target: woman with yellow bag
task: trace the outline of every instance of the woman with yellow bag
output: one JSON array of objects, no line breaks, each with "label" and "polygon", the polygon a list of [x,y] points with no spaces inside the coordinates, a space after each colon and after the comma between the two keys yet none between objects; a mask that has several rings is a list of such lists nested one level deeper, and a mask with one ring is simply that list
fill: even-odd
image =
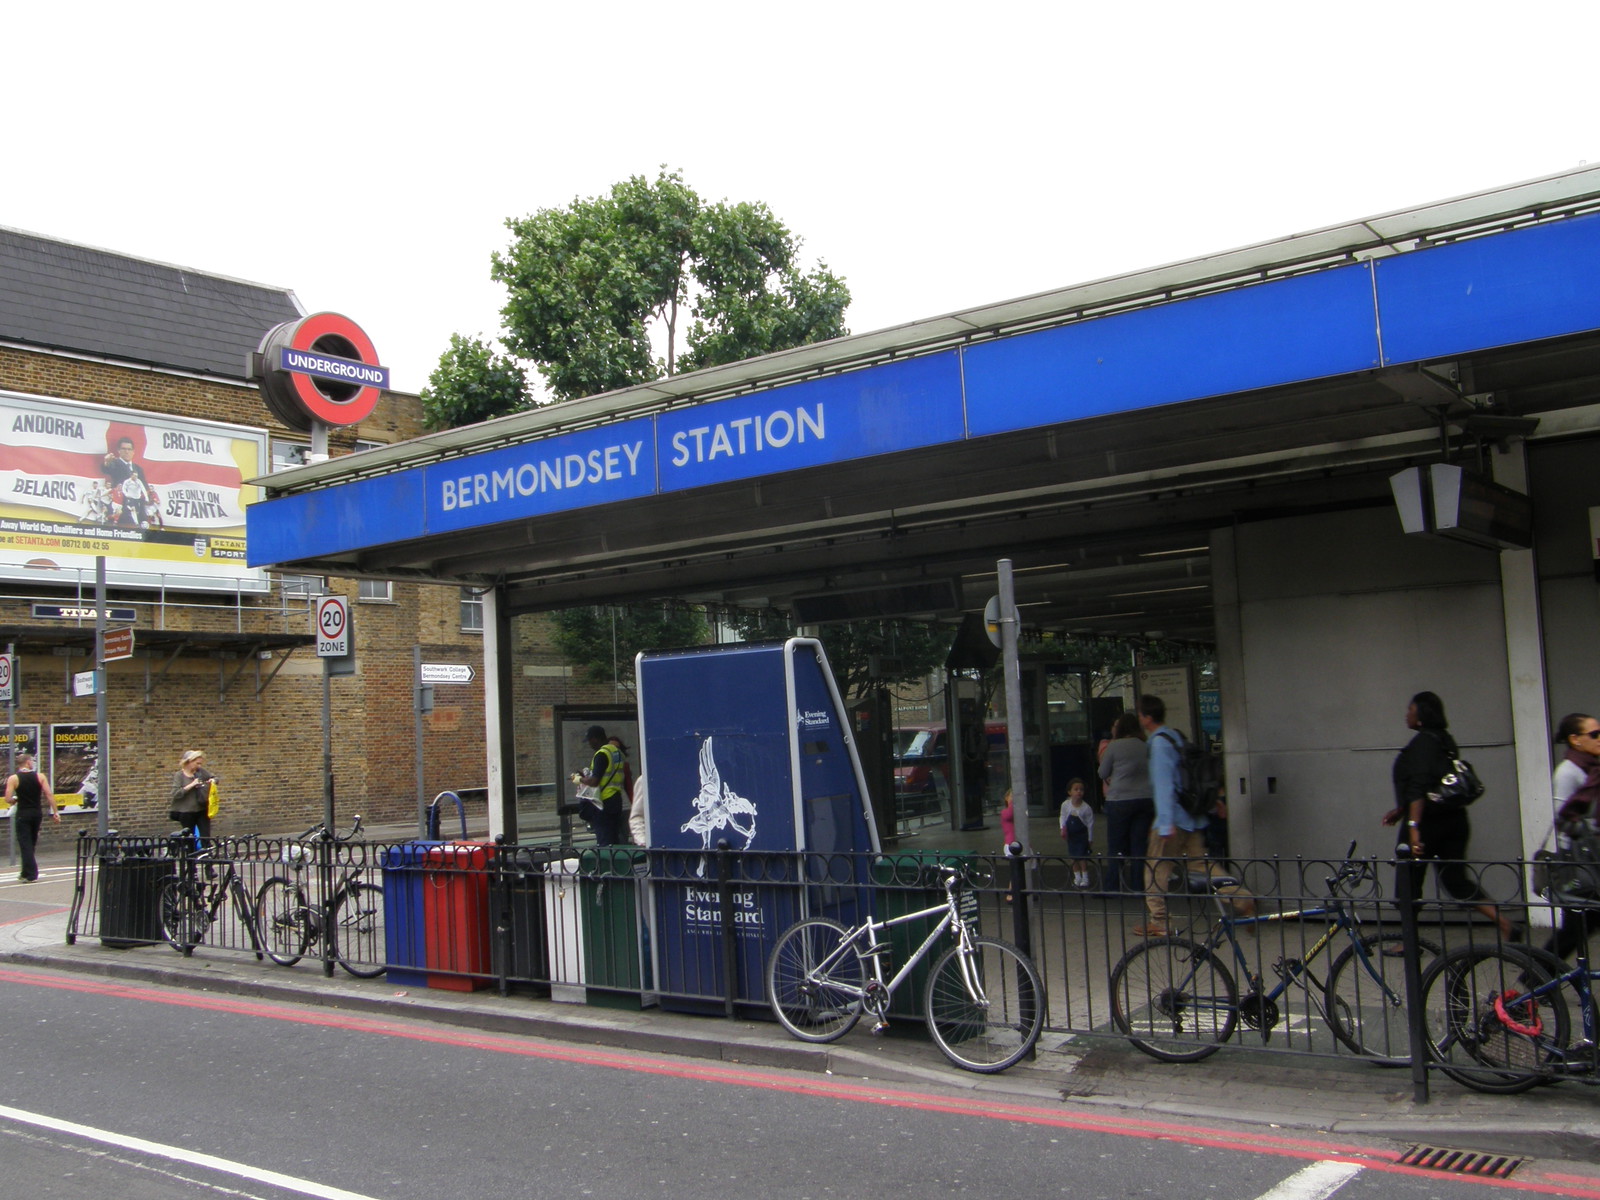
[{"label": "woman with yellow bag", "polygon": [[206,769],[204,751],[188,750],[181,756],[179,768],[174,774],[169,816],[186,830],[197,829],[201,839],[210,839],[210,822],[216,777]]}]

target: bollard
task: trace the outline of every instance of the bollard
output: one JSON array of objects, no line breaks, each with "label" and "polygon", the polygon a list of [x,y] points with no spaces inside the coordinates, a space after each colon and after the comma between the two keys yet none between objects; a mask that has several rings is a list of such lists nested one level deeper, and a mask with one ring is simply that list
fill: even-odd
[{"label": "bollard", "polygon": [[1400,914],[1403,955],[1403,973],[1414,1102],[1422,1104],[1430,1101],[1426,1023],[1422,1003],[1420,952],[1418,934],[1416,871],[1426,871],[1426,864],[1418,864],[1412,857],[1409,844],[1403,841],[1396,846],[1396,902]]}]

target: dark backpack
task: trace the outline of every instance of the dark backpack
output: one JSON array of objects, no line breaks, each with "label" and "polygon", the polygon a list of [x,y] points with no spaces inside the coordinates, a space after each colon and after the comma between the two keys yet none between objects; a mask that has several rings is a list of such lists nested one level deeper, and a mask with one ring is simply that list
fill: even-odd
[{"label": "dark backpack", "polygon": [[1153,736],[1164,736],[1178,751],[1175,789],[1177,804],[1192,817],[1209,815],[1222,796],[1222,767],[1220,755],[1181,738],[1172,731],[1163,728]]}]

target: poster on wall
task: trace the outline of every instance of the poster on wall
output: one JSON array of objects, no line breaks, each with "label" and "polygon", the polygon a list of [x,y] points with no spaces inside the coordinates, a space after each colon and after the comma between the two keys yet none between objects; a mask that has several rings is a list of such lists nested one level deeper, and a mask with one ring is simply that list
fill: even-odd
[{"label": "poster on wall", "polygon": [[1198,715],[1195,697],[1195,677],[1192,663],[1162,666],[1135,668],[1135,682],[1137,694],[1159,696],[1165,704],[1167,725],[1180,731],[1186,739],[1195,739],[1202,730],[1196,719]]},{"label": "poster on wall", "polygon": [[[28,752],[38,758],[40,726],[36,724],[17,724],[13,726],[8,722],[0,724],[0,771],[9,774],[13,768],[12,750],[17,754]],[[7,819],[10,811],[0,802],[0,820]]]},{"label": "poster on wall", "polygon": [[92,582],[96,556],[106,556],[108,577],[117,584],[259,591],[269,588],[264,572],[246,567],[244,509],[260,492],[243,481],[268,473],[268,440],[262,430],[0,391],[0,569],[8,576],[63,582],[63,572],[85,573]]},{"label": "poster on wall", "polygon": [[98,727],[94,724],[54,724],[50,729],[51,757],[49,775],[59,808],[64,812],[94,810],[97,806],[103,765],[99,751]]}]

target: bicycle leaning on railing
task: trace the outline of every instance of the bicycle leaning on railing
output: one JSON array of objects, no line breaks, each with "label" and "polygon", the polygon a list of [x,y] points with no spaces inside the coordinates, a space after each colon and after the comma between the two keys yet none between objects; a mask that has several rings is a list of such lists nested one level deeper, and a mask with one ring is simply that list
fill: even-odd
[{"label": "bicycle leaning on railing", "polygon": [[195,827],[168,838],[168,845],[176,860],[176,872],[163,882],[159,895],[159,910],[162,933],[167,942],[187,957],[203,941],[217,920],[224,904],[231,898],[241,923],[248,933],[258,961],[263,957],[263,939],[260,935],[254,908],[234,860],[214,855],[214,846],[205,845]]},{"label": "bicycle leaning on railing", "polygon": [[[1029,958],[1009,943],[977,935],[958,909],[962,874],[952,866],[929,867],[939,878],[947,897],[943,903],[881,922],[870,916],[850,929],[828,918],[809,918],[790,927],[776,942],[767,964],[765,993],[778,1021],[795,1037],[811,1042],[831,1042],[845,1035],[867,1011],[875,1017],[874,1033],[887,1029],[887,1011],[892,995],[947,931],[956,939],[931,968],[924,989],[925,1018],[935,1043],[956,1066],[982,1073],[996,1073],[1011,1066],[1033,1051],[1044,1021],[1045,993],[1038,971]],[[884,933],[892,927],[937,916],[941,917],[921,945],[890,979],[884,976],[889,944]]]},{"label": "bicycle leaning on railing", "polygon": [[[1212,1055],[1232,1036],[1240,1022],[1260,1032],[1264,1045],[1283,1018],[1279,1002],[1291,986],[1301,988],[1339,1042],[1357,1054],[1392,1064],[1409,1060],[1409,1037],[1400,971],[1384,972],[1385,958],[1399,964],[1399,933],[1362,932],[1355,904],[1357,890],[1377,879],[1373,862],[1355,859],[1352,841],[1343,864],[1326,881],[1328,901],[1314,906],[1270,914],[1236,915],[1220,890],[1237,885],[1238,879],[1194,876],[1189,885],[1209,891],[1221,916],[1202,942],[1179,936],[1156,936],[1130,948],[1110,973],[1111,1011],[1114,1023],[1141,1050],[1165,1062],[1195,1062]],[[1328,928],[1300,957],[1283,957],[1271,965],[1279,980],[1269,990],[1239,944],[1238,929],[1326,919]],[[1322,980],[1311,971],[1311,964],[1340,940],[1346,943]],[[1249,990],[1241,996],[1222,949],[1225,943]],[[1441,947],[1427,938],[1418,938],[1420,953],[1438,955]]]},{"label": "bicycle leaning on railing", "polygon": [[384,900],[381,885],[367,881],[358,867],[346,862],[322,905],[311,903],[307,887],[299,881],[308,867],[314,864],[317,844],[329,851],[356,838],[363,820],[357,815],[348,834],[330,836],[323,822],[284,844],[278,858],[289,874],[276,874],[266,880],[257,892],[255,907],[266,953],[275,963],[291,967],[323,941],[330,955],[347,973],[359,978],[375,978],[386,971]]}]

